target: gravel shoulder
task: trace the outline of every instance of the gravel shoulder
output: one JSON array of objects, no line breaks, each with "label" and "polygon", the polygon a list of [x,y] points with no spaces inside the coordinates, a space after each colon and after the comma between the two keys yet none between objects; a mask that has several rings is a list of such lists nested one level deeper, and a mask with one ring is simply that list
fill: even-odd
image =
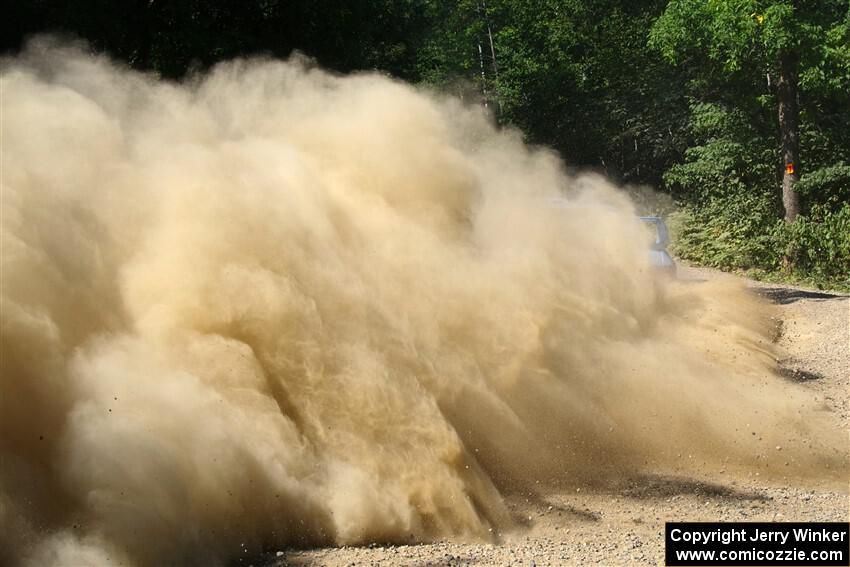
[{"label": "gravel shoulder", "polygon": [[[442,542],[417,545],[350,547],[277,552],[271,555],[268,565],[282,566],[323,565],[330,567],[357,565],[453,566],[518,565],[543,567],[549,565],[627,564],[656,565],[664,563],[664,523],[668,521],[849,521],[850,501],[847,488],[837,490],[814,486],[778,486],[756,478],[724,477],[721,471],[713,471],[707,479],[655,476],[625,479],[617,485],[594,489],[564,488],[550,494],[510,495],[506,501],[518,524],[496,544]],[[814,393],[831,415],[836,429],[850,431],[850,296],[745,280],[747,285],[777,305],[782,322],[778,345],[785,354],[780,363],[782,375]],[[681,266],[679,278],[697,281],[730,276],[711,270]]]}]

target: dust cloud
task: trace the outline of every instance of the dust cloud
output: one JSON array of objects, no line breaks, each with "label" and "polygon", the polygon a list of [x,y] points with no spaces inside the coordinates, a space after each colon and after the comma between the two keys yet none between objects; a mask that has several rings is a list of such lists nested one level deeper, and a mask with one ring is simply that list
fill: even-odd
[{"label": "dust cloud", "polygon": [[161,81],[44,37],[2,64],[2,393],[0,405],[0,563],[31,565],[108,564],[221,564],[274,546],[490,538],[511,524],[501,496],[513,490],[655,471],[699,471],[715,464],[789,475],[843,467],[841,444],[817,429],[822,412],[805,396],[775,376],[769,307],[730,285],[664,282],[647,267],[647,236],[628,199],[600,177],[567,175],[555,154],[524,145],[518,132],[496,129],[482,111],[374,74],[335,77],[304,59],[232,61],[180,83]]}]

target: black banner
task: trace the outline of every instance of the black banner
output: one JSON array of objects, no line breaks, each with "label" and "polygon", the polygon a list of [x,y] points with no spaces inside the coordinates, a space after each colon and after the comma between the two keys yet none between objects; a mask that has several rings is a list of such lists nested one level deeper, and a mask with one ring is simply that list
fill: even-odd
[{"label": "black banner", "polygon": [[794,522],[784,523],[751,522],[731,523],[709,522],[690,523],[667,523],[665,533],[665,561],[667,566],[709,566],[714,565],[757,566],[850,566],[850,524],[845,522],[819,523]]}]

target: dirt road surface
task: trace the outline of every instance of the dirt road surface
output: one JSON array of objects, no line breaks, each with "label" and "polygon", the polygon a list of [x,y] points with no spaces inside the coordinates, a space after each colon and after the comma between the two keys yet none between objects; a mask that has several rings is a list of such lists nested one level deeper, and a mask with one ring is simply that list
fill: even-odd
[{"label": "dirt road surface", "polygon": [[[442,542],[418,545],[351,547],[272,552],[267,563],[276,567],[316,565],[335,567],[358,565],[450,566],[471,565],[553,566],[558,565],[663,565],[665,521],[847,521],[850,516],[848,488],[816,486],[778,486],[754,476],[747,478],[725,476],[725,470],[707,471],[705,478],[651,476],[621,480],[619,484],[599,489],[566,487],[550,495],[511,495],[506,499],[518,525],[501,537],[498,543],[458,543]],[[782,322],[778,344],[786,354],[780,363],[782,376],[810,390],[828,409],[835,427],[846,432],[850,426],[850,296],[763,283],[746,280],[748,286],[777,304]],[[694,280],[729,277],[710,270],[680,267],[679,278]]]}]

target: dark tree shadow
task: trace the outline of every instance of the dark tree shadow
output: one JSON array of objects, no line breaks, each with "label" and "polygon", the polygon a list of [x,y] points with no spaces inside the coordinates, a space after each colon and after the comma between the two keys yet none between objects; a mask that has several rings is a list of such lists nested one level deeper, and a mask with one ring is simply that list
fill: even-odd
[{"label": "dark tree shadow", "polygon": [[618,486],[620,493],[629,497],[641,499],[667,498],[680,495],[692,495],[728,499],[758,501],[766,501],[770,498],[756,492],[742,490],[714,483],[685,478],[659,475],[641,475],[624,481]]},{"label": "dark tree shadow", "polygon": [[787,367],[781,367],[776,371],[779,375],[793,382],[806,382],[823,379],[823,376],[817,373],[795,368]]},{"label": "dark tree shadow", "polygon": [[554,511],[560,512],[561,514],[579,521],[588,522],[599,522],[601,518],[601,515],[588,509],[581,509],[574,506],[552,503],[548,504],[552,509]]},{"label": "dark tree shadow", "polygon": [[476,564],[480,562],[479,558],[473,555],[464,555],[444,554],[444,556],[434,559],[418,561],[412,564],[413,567],[457,567]]},{"label": "dark tree shadow", "polygon": [[802,299],[814,300],[819,301],[845,298],[849,296],[836,294],[793,289],[777,287],[769,288],[752,288],[754,292],[764,297],[777,304],[784,305],[792,303]]}]

